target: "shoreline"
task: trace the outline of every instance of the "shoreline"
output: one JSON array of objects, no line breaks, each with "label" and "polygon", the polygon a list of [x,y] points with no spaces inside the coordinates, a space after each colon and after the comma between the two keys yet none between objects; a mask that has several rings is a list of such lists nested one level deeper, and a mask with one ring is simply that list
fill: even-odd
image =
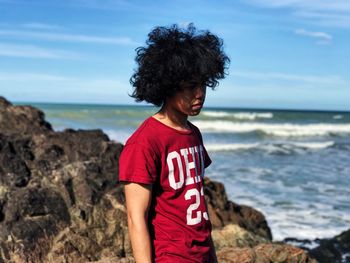
[{"label": "shoreline", "polygon": [[[328,109],[329,110],[321,109],[304,109],[282,108],[259,108],[241,107],[209,106],[205,106],[203,110],[214,110],[223,111],[230,110],[228,111],[239,112],[241,111],[246,112],[252,112],[250,111],[259,112],[291,112],[300,113],[304,112],[309,113],[319,113],[350,114],[350,110]],[[104,107],[108,107],[112,108],[119,107],[139,107],[158,108],[152,105],[144,104],[123,104],[101,103],[97,103],[85,102],[77,103],[55,102],[38,102],[18,101],[14,101],[13,104],[16,105],[35,105],[39,107],[45,105],[60,106],[64,105],[65,106],[81,107],[80,106]]]}]

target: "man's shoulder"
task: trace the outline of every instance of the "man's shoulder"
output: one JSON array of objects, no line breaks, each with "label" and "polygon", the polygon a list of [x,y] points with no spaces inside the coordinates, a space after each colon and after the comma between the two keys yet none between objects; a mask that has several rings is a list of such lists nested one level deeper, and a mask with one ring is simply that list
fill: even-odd
[{"label": "man's shoulder", "polygon": [[189,120],[188,122],[191,128],[195,133],[201,137],[201,133],[198,127],[191,122]]},{"label": "man's shoulder", "polygon": [[157,130],[153,123],[153,117],[148,117],[150,118],[145,119],[129,138],[126,143],[126,145],[131,144],[146,144],[155,140],[156,140],[157,136]]}]

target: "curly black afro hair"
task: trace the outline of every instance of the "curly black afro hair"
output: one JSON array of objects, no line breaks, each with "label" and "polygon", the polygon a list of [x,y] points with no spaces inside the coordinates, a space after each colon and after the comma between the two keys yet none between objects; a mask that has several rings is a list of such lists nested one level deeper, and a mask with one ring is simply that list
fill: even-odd
[{"label": "curly black afro hair", "polygon": [[192,23],[184,29],[179,28],[176,24],[169,27],[157,27],[148,34],[148,38],[146,42],[147,47],[138,47],[136,50],[137,54],[135,60],[138,65],[137,69],[130,79],[130,83],[135,88],[131,96],[138,102],[145,101],[153,104],[157,106],[161,106],[169,96],[170,97],[183,88],[184,83],[196,82],[198,84],[207,86],[213,89],[218,85],[218,80],[225,77],[227,68],[230,61],[223,50],[223,43],[221,39],[208,31],[198,31]]}]

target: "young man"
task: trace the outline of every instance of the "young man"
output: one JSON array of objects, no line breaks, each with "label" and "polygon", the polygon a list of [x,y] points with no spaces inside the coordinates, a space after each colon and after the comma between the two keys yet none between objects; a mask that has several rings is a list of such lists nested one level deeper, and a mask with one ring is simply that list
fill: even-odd
[{"label": "young man", "polygon": [[125,191],[129,230],[134,256],[137,262],[202,262],[216,262],[215,250],[211,238],[211,225],[208,215],[203,189],[204,169],[210,165],[211,161],[204,147],[200,130],[188,121],[188,116],[195,116],[199,114],[204,104],[207,86],[213,88],[218,84],[218,80],[224,78],[229,60],[223,51],[221,39],[207,31],[199,31],[191,24],[184,30],[175,25],[168,27],[157,27],[148,35],[147,46],[138,48],[136,59],[138,68],[132,77],[131,82],[135,89],[132,95],[137,101],[145,101],[161,107],[157,113],[144,121],[126,143],[119,160],[119,180],[125,184]]}]

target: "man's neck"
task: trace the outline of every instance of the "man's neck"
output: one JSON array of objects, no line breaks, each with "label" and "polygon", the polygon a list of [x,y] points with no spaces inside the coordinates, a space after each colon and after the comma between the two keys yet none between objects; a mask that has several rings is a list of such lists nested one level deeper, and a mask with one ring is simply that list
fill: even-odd
[{"label": "man's neck", "polygon": [[188,116],[177,111],[173,110],[168,107],[162,107],[153,117],[160,121],[164,124],[168,126],[182,131],[190,129],[187,122]]}]

